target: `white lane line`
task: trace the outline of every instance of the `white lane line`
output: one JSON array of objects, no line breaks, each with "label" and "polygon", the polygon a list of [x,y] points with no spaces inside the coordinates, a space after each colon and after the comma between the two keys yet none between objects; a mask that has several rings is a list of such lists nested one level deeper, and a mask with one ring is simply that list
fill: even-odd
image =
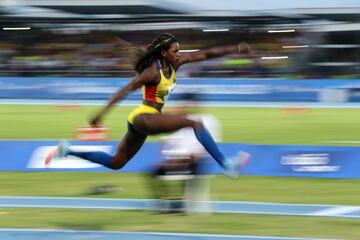
[{"label": "white lane line", "polygon": [[51,197],[43,196],[45,197],[39,196],[0,196],[0,200],[3,199],[27,199],[46,200],[71,200],[90,201],[103,201],[126,202],[130,201],[135,202],[140,202],[151,201],[155,199],[137,199],[125,198],[121,199],[113,198],[95,198],[75,197]]},{"label": "white lane line", "polygon": [[317,211],[310,213],[310,215],[321,216],[342,216],[342,215],[357,211],[360,211],[360,207],[348,206],[343,206],[341,207],[335,207],[319,211]]}]

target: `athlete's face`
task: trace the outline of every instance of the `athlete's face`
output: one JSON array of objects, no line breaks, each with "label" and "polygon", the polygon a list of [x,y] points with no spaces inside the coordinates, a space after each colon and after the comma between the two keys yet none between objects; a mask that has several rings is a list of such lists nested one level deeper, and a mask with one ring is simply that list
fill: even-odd
[{"label": "athlete's face", "polygon": [[177,42],[175,42],[171,44],[169,49],[165,51],[162,52],[163,56],[172,64],[174,64],[178,61],[180,57],[179,48],[179,43]]}]

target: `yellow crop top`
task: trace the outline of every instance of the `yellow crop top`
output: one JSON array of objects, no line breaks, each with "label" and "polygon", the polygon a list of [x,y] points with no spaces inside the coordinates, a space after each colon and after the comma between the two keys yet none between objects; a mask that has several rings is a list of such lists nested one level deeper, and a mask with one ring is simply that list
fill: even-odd
[{"label": "yellow crop top", "polygon": [[143,88],[143,99],[152,102],[160,103],[164,103],[166,102],[168,98],[170,93],[175,86],[176,82],[176,74],[174,69],[170,64],[170,68],[171,72],[170,78],[167,79],[164,74],[161,68],[161,66],[159,60],[156,60],[156,62],[157,68],[160,74],[160,81],[158,84],[154,85],[145,85]]}]

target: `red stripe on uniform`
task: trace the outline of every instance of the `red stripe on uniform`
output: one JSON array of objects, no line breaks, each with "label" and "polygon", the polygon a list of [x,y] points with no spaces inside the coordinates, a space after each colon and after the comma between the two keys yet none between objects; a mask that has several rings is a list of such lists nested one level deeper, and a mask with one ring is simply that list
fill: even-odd
[{"label": "red stripe on uniform", "polygon": [[149,101],[156,102],[156,95],[157,87],[156,85],[154,86],[145,86],[145,100]]}]

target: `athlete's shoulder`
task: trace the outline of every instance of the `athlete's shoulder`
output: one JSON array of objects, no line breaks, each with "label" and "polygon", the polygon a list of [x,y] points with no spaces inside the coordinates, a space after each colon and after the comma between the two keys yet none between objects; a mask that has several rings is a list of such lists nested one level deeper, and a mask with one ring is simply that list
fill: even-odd
[{"label": "athlete's shoulder", "polygon": [[142,77],[145,81],[146,84],[157,84],[160,80],[161,77],[158,69],[157,68],[156,63],[153,63],[152,65],[148,67],[141,73]]}]

